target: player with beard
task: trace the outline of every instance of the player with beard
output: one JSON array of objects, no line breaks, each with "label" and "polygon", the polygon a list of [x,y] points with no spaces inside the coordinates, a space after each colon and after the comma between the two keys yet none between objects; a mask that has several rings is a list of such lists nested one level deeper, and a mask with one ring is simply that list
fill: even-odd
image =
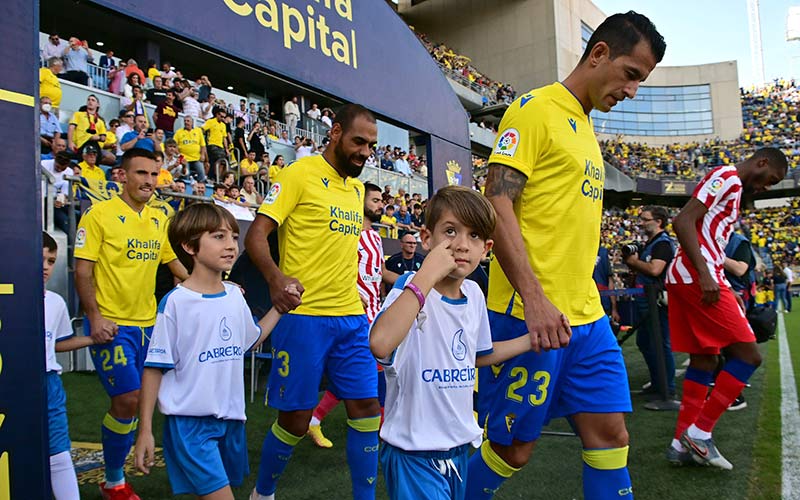
[{"label": "player with beard", "polygon": [[[364,214],[367,220],[361,233],[358,246],[358,260],[359,272],[357,284],[359,294],[370,324],[374,321],[380,309],[381,303],[381,282],[387,283],[391,287],[400,275],[386,269],[382,241],[379,232],[372,228],[372,224],[380,221],[383,205],[380,186],[367,182],[365,186]],[[339,403],[339,399],[328,389],[320,402],[314,410],[308,431],[309,435],[316,445],[322,448],[331,448],[334,444],[323,435],[321,428],[321,422],[330,411]],[[378,364],[378,397],[382,410],[384,405],[386,389],[386,383],[382,365]]]},{"label": "player with beard", "polygon": [[[340,110],[330,131],[331,141],[325,153],[300,159],[278,175],[247,234],[245,245],[251,259],[268,282],[273,306],[283,315],[272,334],[274,359],[267,389],[267,404],[278,410],[278,417],[265,436],[256,486],[250,498],[254,500],[273,499],[278,481],[295,447],[306,433],[318,398],[318,388],[324,371],[334,395],[345,401],[347,416],[347,458],[351,473],[353,496],[357,499],[374,499],[377,475],[380,408],[377,396],[377,374],[368,341],[368,321],[358,291],[358,243],[363,224],[365,188],[358,177],[377,140],[377,122],[370,111],[360,105],[348,104]],[[270,257],[267,236],[278,229],[280,267]],[[301,299],[289,291],[292,283],[301,294]]]}]

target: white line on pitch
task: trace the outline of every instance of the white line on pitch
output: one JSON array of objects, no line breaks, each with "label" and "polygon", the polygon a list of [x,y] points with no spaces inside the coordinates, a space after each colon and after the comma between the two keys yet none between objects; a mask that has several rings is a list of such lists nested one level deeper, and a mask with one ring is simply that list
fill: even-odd
[{"label": "white line on pitch", "polygon": [[[800,438],[800,408],[798,404],[797,389],[784,320],[782,314],[778,314],[778,337],[780,352],[781,391],[782,439],[782,498],[787,499],[800,498]],[[793,332],[796,336],[800,332]]]}]

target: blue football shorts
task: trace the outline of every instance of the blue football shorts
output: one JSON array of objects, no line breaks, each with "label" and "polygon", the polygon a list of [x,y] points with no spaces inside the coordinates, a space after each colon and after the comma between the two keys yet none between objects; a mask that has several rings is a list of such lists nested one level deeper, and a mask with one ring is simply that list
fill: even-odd
[{"label": "blue football shorts", "polygon": [[447,451],[405,451],[384,442],[381,446],[380,458],[388,495],[393,500],[461,500],[465,498],[470,444],[466,444]]},{"label": "blue football shorts", "polygon": [[[479,377],[479,414],[489,440],[502,445],[510,445],[514,439],[525,442],[535,441],[540,435],[542,427],[554,418],[565,417],[579,413],[612,413],[632,411],[627,374],[621,350],[612,332],[608,318],[604,317],[592,323],[573,327],[570,344],[565,348],[538,353],[528,352],[500,364],[482,368]],[[509,340],[528,333],[525,322],[512,316],[488,311],[493,341]]]},{"label": "blue football shorts", "polygon": [[164,422],[163,447],[169,481],[175,495],[182,494],[207,495],[228,485],[235,486],[241,485],[245,476],[249,474],[249,468],[245,428],[245,422],[236,420],[223,420],[210,416],[198,417],[167,415]]},{"label": "blue football shorts", "polygon": [[60,376],[57,372],[53,371],[46,372],[47,398],[49,443],[49,456],[53,456],[71,449],[71,444],[69,436],[66,405],[66,396]]},{"label": "blue football shorts", "polygon": [[[116,396],[140,389],[143,369],[152,332],[153,326],[144,327],[134,326],[119,326],[118,333],[110,343],[90,346],[90,354],[94,365],[101,382],[110,398]],[[91,329],[88,318],[84,318],[84,331],[86,335],[90,335]]]},{"label": "blue football shorts", "polygon": [[368,340],[369,326],[365,315],[327,317],[286,314],[279,321],[272,333],[273,360],[266,395],[267,404],[282,411],[310,410],[317,405],[319,398],[319,387],[323,373],[328,377],[330,391],[339,399],[365,399],[377,397],[377,373],[375,359],[371,353]]}]

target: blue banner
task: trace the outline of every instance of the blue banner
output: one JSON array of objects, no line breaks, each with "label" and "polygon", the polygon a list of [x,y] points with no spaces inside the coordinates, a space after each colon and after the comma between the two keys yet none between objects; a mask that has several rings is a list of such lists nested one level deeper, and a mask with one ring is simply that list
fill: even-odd
[{"label": "blue banner", "polygon": [[166,2],[154,2],[150,0],[90,0],[142,22],[216,50],[221,54],[233,56],[278,75],[345,100],[358,103],[394,122],[436,136],[469,149],[469,134],[463,108],[439,68],[402,19],[382,0],[178,0]]},{"label": "blue banner", "polygon": [[4,0],[0,28],[4,40],[0,47],[0,114],[7,125],[0,139],[5,163],[15,167],[6,169],[3,181],[0,185],[0,272],[0,500],[38,498],[50,498],[45,387],[41,215],[39,187],[38,148],[39,113],[35,112],[35,96],[38,80],[38,0]]}]

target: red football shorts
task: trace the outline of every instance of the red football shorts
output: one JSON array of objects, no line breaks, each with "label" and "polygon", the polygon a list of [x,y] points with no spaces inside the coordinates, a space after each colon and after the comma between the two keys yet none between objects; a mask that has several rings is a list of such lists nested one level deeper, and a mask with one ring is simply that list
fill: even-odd
[{"label": "red football shorts", "polygon": [[720,285],[720,300],[711,306],[701,302],[702,294],[699,284],[667,284],[669,322],[672,351],[693,354],[719,354],[721,348],[737,343],[756,342],[755,335],[739,306],[732,291],[726,286]]}]

